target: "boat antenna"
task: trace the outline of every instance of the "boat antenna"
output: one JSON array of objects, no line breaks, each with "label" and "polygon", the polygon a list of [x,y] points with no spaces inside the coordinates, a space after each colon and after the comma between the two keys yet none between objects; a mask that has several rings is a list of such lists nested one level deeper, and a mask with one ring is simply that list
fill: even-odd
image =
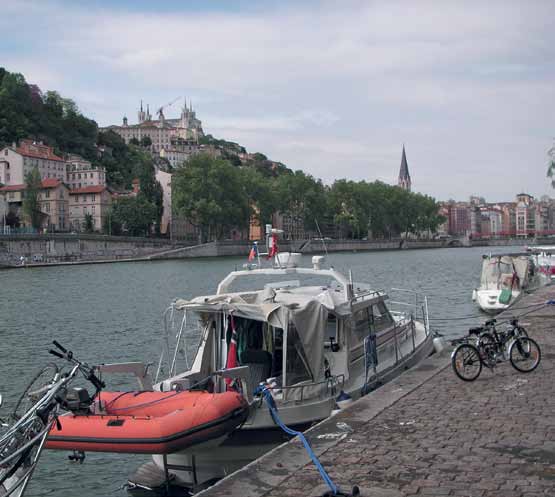
[{"label": "boat antenna", "polygon": [[[326,255],[326,259],[328,259],[329,261],[329,256],[324,238],[320,229],[317,219],[315,217],[315,224],[317,228],[324,250],[324,251]],[[330,261],[330,266],[332,266]]]}]

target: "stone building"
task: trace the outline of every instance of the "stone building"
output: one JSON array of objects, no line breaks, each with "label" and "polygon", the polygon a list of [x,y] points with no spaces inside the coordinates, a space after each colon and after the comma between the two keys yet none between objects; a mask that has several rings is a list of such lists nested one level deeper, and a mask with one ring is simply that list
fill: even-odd
[{"label": "stone building", "polygon": [[86,215],[89,214],[92,216],[93,231],[101,231],[105,220],[112,203],[112,195],[106,186],[102,185],[97,185],[73,189],[69,191],[69,228],[73,231],[79,232],[83,230]]},{"label": "stone building", "polygon": [[137,124],[129,124],[127,117],[123,118],[122,125],[112,125],[102,129],[106,131],[110,130],[120,135],[127,145],[133,138],[140,142],[145,136],[151,139],[151,152],[158,154],[163,150],[168,150],[172,149],[172,142],[176,139],[180,139],[186,142],[198,143],[198,141],[204,134],[201,121],[197,118],[191,102],[188,107],[186,101],[183,107],[179,118],[166,119],[162,107],[157,111],[158,115],[158,120],[153,120],[147,105],[146,113],[143,109],[143,105],[141,101]]},{"label": "stone building", "polygon": [[163,210],[160,225],[160,233],[164,235],[169,233],[172,225],[172,208],[171,185],[172,174],[160,170],[156,170],[156,179],[161,185],[163,193]]},{"label": "stone building", "polygon": [[66,161],[54,153],[53,148],[45,145],[41,142],[37,142],[30,140],[21,140],[18,147],[15,143],[11,146],[5,147],[0,151],[0,182],[6,185],[22,185],[25,181],[25,175],[36,167],[40,174],[42,179],[58,179],[61,181],[66,181]]},{"label": "stone building", "polygon": [[71,189],[78,188],[83,188],[89,186],[106,186],[106,173],[104,168],[92,165],[91,162],[86,160],[80,156],[75,154],[69,154],[66,156],[67,168],[66,183]]},{"label": "stone building", "polygon": [[[38,196],[40,208],[42,215],[41,228],[50,231],[66,231],[69,226],[69,189],[60,179],[54,178],[42,180],[41,189]],[[23,213],[23,201],[26,188],[26,184],[19,184],[17,185],[8,185],[0,188],[0,195],[8,205],[8,209],[16,214],[20,220],[20,224],[24,227],[31,227],[30,221]]]}]

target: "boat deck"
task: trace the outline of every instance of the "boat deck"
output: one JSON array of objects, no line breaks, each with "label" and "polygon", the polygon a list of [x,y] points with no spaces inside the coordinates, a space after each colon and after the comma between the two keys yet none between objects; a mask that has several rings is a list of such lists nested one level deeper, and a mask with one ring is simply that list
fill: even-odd
[{"label": "boat deck", "polygon": [[[552,327],[555,307],[546,307],[521,321],[541,346],[543,358],[537,370],[529,374],[518,373],[507,363],[501,364],[493,374],[486,369],[474,383],[464,383],[456,377],[450,367],[449,354],[432,356],[413,369],[356,402],[348,409],[312,428],[307,434],[316,453],[334,481],[345,491],[356,484],[363,488],[363,494],[376,497],[411,496],[526,497],[551,496],[555,493],[555,337]],[[203,497],[230,496],[245,497],[310,496],[322,495],[327,489],[298,440],[294,440],[279,447],[202,493]],[[555,291],[547,286],[520,301],[527,305],[553,298]]]}]

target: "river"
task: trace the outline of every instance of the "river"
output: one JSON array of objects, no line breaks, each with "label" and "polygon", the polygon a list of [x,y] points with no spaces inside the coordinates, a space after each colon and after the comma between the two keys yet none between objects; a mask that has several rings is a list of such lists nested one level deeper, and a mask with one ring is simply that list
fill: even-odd
[{"label": "river", "polygon": [[[217,283],[230,271],[246,262],[246,258],[208,259],[29,268],[0,271],[0,391],[4,396],[4,405],[0,410],[0,414],[7,413],[35,370],[53,359],[47,352],[53,338],[66,345],[80,358],[92,364],[133,360],[148,362],[158,359],[162,312],[174,298],[214,293]],[[376,290],[397,287],[416,289],[428,296],[432,327],[449,337],[460,335],[469,326],[477,323],[483,318],[471,299],[472,290],[479,282],[481,255],[485,250],[492,253],[507,252],[511,247],[496,248],[464,248],[331,254],[327,262],[346,274],[352,268],[354,280],[371,283]],[[62,497],[78,494],[82,497],[94,497],[126,494],[122,487],[128,475],[149,458],[143,456],[88,453],[84,464],[70,463],[65,452],[45,451],[26,495]],[[113,389],[128,386],[114,376],[109,385]],[[440,321],[439,319],[476,316],[475,320]],[[308,255],[304,263],[310,264]]]}]

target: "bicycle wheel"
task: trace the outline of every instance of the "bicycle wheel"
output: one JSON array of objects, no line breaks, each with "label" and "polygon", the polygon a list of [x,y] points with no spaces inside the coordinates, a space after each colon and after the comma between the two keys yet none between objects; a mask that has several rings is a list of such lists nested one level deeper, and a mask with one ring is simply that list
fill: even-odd
[{"label": "bicycle wheel", "polygon": [[509,358],[512,365],[518,371],[525,373],[530,372],[537,368],[541,360],[541,351],[539,346],[535,340],[527,337],[519,337],[513,341],[509,349]]},{"label": "bicycle wheel", "polygon": [[479,351],[481,360],[485,366],[491,369],[496,365],[497,361],[497,344],[495,338],[491,334],[486,332],[481,334],[478,338],[477,343],[477,347]]},{"label": "bicycle wheel", "polygon": [[17,402],[11,414],[13,419],[18,420],[42,397],[47,393],[59,371],[58,367],[54,363],[49,363],[39,371],[35,375],[29,383]]},{"label": "bicycle wheel", "polygon": [[473,345],[467,343],[463,343],[456,347],[452,354],[451,359],[452,366],[455,373],[462,381],[473,381],[479,376],[482,369],[482,363],[478,349]]}]

